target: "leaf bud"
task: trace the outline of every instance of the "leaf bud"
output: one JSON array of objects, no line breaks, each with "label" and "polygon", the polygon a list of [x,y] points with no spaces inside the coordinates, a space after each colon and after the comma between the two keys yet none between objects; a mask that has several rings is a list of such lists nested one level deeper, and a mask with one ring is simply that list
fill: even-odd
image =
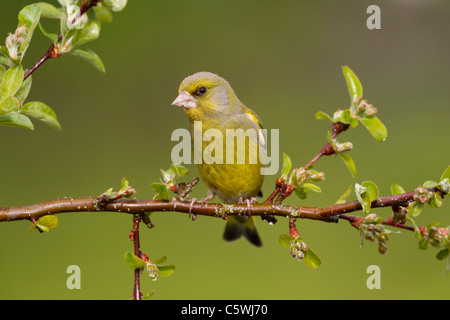
[{"label": "leaf bud", "polygon": [[23,26],[18,27],[15,32],[14,34],[10,33],[9,34],[7,38],[5,43],[10,57],[15,60],[18,59],[18,50],[21,45],[25,40],[27,36],[27,26],[25,25],[21,25]]},{"label": "leaf bud", "polygon": [[337,143],[337,152],[342,152],[351,151],[353,148],[353,144],[350,142],[346,142],[342,143]]},{"label": "leaf bud", "polygon": [[127,0],[103,0],[103,3],[111,10],[115,12],[117,12],[122,11],[125,7],[127,3]]}]

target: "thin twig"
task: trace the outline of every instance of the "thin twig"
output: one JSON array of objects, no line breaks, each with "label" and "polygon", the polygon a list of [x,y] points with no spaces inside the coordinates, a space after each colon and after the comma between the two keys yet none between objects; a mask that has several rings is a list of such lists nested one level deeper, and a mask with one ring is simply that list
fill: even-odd
[{"label": "thin twig", "polygon": [[[52,44],[41,58],[25,73],[23,80],[25,80],[40,67],[43,63],[49,59],[54,58],[60,57],[61,55],[58,49],[58,45]],[[97,3],[103,1],[101,0],[93,0],[89,1],[82,1],[82,4],[80,8],[80,16],[82,15],[88,10],[93,7],[97,5]],[[57,44],[61,41],[62,37],[62,33],[58,37]]]},{"label": "thin twig", "polygon": [[[263,202],[266,204],[283,201],[287,197],[290,195],[295,188],[286,184],[280,177],[276,182],[276,187],[272,194]],[[331,144],[327,142],[317,155],[308,162],[302,169],[307,170],[312,166],[324,155],[328,156],[336,153],[336,151]],[[334,139],[341,133],[348,129],[351,125],[340,122],[332,122],[332,139]],[[288,188],[289,192],[285,192]]]},{"label": "thin twig", "polygon": [[[132,231],[130,235],[134,243],[134,253],[137,257],[141,257],[142,253],[140,249],[140,244],[139,227],[141,219],[141,215],[134,215],[133,218],[133,227]],[[138,268],[134,270],[134,278],[133,299],[136,300],[141,300],[140,281],[140,269]]]}]

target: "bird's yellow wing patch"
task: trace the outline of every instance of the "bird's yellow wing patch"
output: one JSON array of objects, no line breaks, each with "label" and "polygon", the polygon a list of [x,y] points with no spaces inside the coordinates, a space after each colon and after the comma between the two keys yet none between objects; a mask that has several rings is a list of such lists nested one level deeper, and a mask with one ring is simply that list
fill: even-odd
[{"label": "bird's yellow wing patch", "polygon": [[[250,109],[246,108],[248,109],[245,113],[246,116],[253,122],[257,125],[259,129],[263,129],[262,121],[256,113]],[[263,131],[262,130],[258,130],[259,142],[260,145],[264,147],[266,147],[266,137]]]}]

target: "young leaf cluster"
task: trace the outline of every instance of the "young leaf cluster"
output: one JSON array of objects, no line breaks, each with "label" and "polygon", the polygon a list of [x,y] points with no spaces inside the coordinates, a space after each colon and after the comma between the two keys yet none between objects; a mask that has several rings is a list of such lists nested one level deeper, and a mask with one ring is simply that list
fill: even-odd
[{"label": "young leaf cluster", "polygon": [[[383,123],[376,116],[377,110],[373,105],[368,103],[367,100],[363,99],[363,88],[361,83],[355,73],[347,66],[343,66],[342,70],[345,78],[350,99],[350,104],[349,108],[343,110],[339,109],[334,113],[332,117],[323,111],[319,111],[315,114],[317,119],[325,119],[331,121],[333,124],[340,123],[348,125],[351,128],[355,128],[360,121],[375,139],[380,142],[386,141],[387,135],[387,130]],[[349,142],[340,143],[335,139],[329,131],[328,136],[328,141],[335,153],[339,154],[342,159],[348,168],[354,178],[356,175],[356,167],[354,162],[350,155],[346,152],[353,149],[353,144]]]},{"label": "young leaf cluster", "polygon": [[313,250],[304,243],[300,237],[295,238],[295,237],[289,234],[282,234],[279,239],[280,244],[284,247],[289,248],[291,256],[299,261],[303,261],[306,265],[314,269],[318,268],[321,264],[321,260]]},{"label": "young leaf cluster", "polygon": [[324,172],[321,172],[311,169],[306,170],[304,167],[298,168],[294,168],[291,172],[292,162],[289,156],[284,152],[283,159],[282,173],[279,180],[288,185],[300,199],[305,199],[310,191],[321,193],[321,188],[317,185],[311,182],[323,181],[325,178]]},{"label": "young leaf cluster", "polygon": [[150,278],[154,281],[161,277],[168,277],[173,273],[175,269],[175,265],[164,265],[167,259],[165,256],[151,261],[144,254],[144,258],[140,258],[130,252],[126,252],[124,258],[125,262],[129,268],[134,270],[138,268],[141,272],[146,271],[149,273]]},{"label": "young leaf cluster", "polygon": [[166,201],[170,200],[170,196],[169,191],[175,192],[178,186],[175,180],[179,177],[184,176],[188,174],[188,169],[180,165],[172,164],[170,168],[166,171],[161,169],[162,177],[159,182],[155,182],[150,185],[154,190],[156,194],[153,199],[158,200],[166,200]]},{"label": "young leaf cluster", "polygon": [[385,227],[382,223],[383,219],[375,214],[370,214],[365,217],[359,225],[360,235],[361,235],[360,246],[364,245],[363,244],[364,240],[373,241],[377,240],[379,253],[383,254],[387,252],[387,248],[386,244],[388,240],[388,234],[398,233],[400,232],[395,232],[385,228]]},{"label": "young leaf cluster", "polygon": [[47,232],[51,229],[56,227],[58,224],[58,219],[56,216],[52,215],[48,215],[41,217],[36,221],[33,222],[28,231],[29,233],[36,229],[40,231],[41,232]]},{"label": "young leaf cluster", "polygon": [[[18,25],[14,33],[9,33],[5,41],[5,45],[0,45],[0,125],[13,126],[33,130],[34,126],[30,118],[41,121],[56,130],[60,131],[61,127],[54,111],[45,103],[36,101],[25,102],[32,85],[31,73],[24,69],[22,62],[34,34],[39,33],[50,39],[52,44],[42,59],[42,62],[49,58],[56,58],[65,54],[69,54],[80,57],[85,60],[104,73],[105,69],[103,63],[97,54],[89,49],[79,47],[99,37],[101,22],[109,22],[113,19],[110,11],[120,11],[125,7],[127,0],[111,0],[100,2],[96,0],[83,1],[71,0],[58,0],[61,6],[58,8],[49,3],[41,2],[25,6],[18,14]],[[46,19],[55,19],[60,20],[60,29],[58,34],[46,31],[42,22]],[[87,5],[94,5],[94,9],[87,12],[81,12],[81,8]]]}]

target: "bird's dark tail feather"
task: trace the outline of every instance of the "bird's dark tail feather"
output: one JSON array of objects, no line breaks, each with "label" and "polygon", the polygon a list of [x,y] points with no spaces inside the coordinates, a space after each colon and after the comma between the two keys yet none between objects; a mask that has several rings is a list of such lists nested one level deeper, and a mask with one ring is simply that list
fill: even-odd
[{"label": "bird's dark tail feather", "polygon": [[249,217],[247,218],[239,216],[229,216],[228,218],[223,236],[224,240],[229,241],[233,241],[238,239],[243,236],[252,244],[258,247],[262,247],[262,241],[257,232],[254,221],[254,217]]}]

